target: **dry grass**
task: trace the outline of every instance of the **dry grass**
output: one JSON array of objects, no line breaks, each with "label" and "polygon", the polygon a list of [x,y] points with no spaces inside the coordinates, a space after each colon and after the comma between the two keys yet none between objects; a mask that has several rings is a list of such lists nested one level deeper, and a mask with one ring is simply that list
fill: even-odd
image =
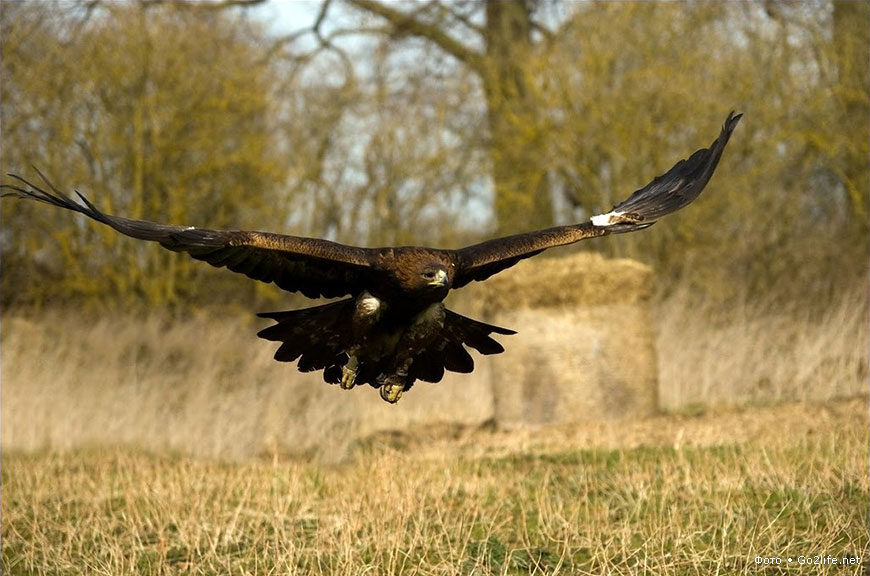
[{"label": "dry grass", "polygon": [[[103,314],[96,319],[53,311],[36,317],[6,314],[2,323],[2,447],[17,450],[69,449],[91,445],[130,445],[154,452],[173,451],[228,460],[275,452],[315,455],[330,462],[348,458],[356,437],[382,428],[405,428],[412,422],[478,425],[492,419],[494,407],[489,372],[501,359],[480,358],[476,372],[434,385],[419,384],[394,411],[384,405],[370,388],[346,393],[322,384],[318,375],[301,375],[292,366],[272,361],[275,346],[253,336],[259,326],[249,317],[216,317],[206,314],[176,322],[156,315],[146,319]],[[822,313],[811,314],[796,307],[745,304],[723,311],[707,304],[699,305],[680,293],[658,304],[657,338],[660,404],[670,411],[700,411],[718,407],[842,398],[866,394],[870,328],[867,291],[846,291]],[[636,352],[619,361],[630,364],[640,362]],[[506,338],[507,354],[521,357]],[[535,333],[536,327],[527,325],[524,332]]]},{"label": "dry grass", "polygon": [[[675,412],[634,423],[597,423],[510,432],[447,426],[400,434],[379,434],[363,440],[348,411],[369,394],[342,394],[269,360],[274,349],[251,336],[256,327],[234,319],[196,318],[180,324],[157,318],[89,321],[77,316],[4,317],[2,337],[2,566],[4,574],[636,574],[786,573],[859,574],[870,555],[868,505],[867,295],[855,291],[814,316],[793,308],[738,308],[723,315],[677,295],[661,304],[658,337],[662,398]],[[757,567],[753,558],[820,555],[861,557],[863,566]],[[441,388],[446,395],[468,392]]]},{"label": "dry grass", "polygon": [[[351,464],[324,467],[309,463],[273,459],[231,464],[123,451],[3,455],[2,520],[4,574],[637,574],[792,573],[785,568],[760,569],[753,563],[756,555],[796,558],[800,555],[868,556],[868,440],[866,399],[685,417],[662,417],[632,425],[600,424],[518,434],[474,432],[457,439],[384,438],[372,440]],[[801,574],[859,574],[862,567],[802,566]],[[753,427],[735,440],[734,430],[748,423]]]},{"label": "dry grass", "polygon": [[478,425],[491,416],[492,399],[484,368],[434,385],[419,384],[397,407],[385,404],[374,389],[364,387],[345,392],[323,383],[320,374],[300,374],[293,365],[272,360],[276,345],[255,337],[258,325],[248,319],[201,316],[173,322],[155,315],[146,319],[105,315],[96,320],[53,312],[34,319],[21,316],[4,315],[2,327],[2,448],[16,450],[67,450],[91,446],[130,446],[154,452],[170,451],[203,457],[237,460],[275,451],[314,456],[327,462],[346,460],[355,438],[383,428],[406,428],[413,422]]},{"label": "dry grass", "polygon": [[[317,429],[327,434],[343,424],[340,403],[315,402],[327,389],[300,377],[293,367],[272,361],[274,346],[255,338],[256,326],[248,319],[235,317],[217,320],[204,315],[177,322],[156,316],[144,319],[106,315],[94,319],[54,312],[35,318],[5,315],[2,328],[2,447],[22,450],[75,448],[84,445],[132,445],[155,451],[184,451],[209,457],[240,458],[258,453],[271,444],[293,444],[298,452],[311,451],[318,439],[307,431]],[[319,409],[307,410],[313,402]]]},{"label": "dry grass", "polygon": [[867,393],[868,369],[868,351],[870,347],[870,298],[865,283],[853,288],[839,288],[823,306],[777,301],[774,293],[764,299],[744,297],[735,305],[727,307],[693,299],[682,290],[660,303],[657,309],[658,327],[657,347],[659,356],[660,404],[665,409],[678,410],[690,407],[752,404],[798,400],[805,401],[848,397]]}]

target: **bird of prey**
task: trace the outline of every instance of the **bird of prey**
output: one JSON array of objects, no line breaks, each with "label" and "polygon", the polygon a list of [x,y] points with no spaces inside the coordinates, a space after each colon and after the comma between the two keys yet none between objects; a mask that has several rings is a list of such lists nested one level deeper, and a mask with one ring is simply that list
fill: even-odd
[{"label": "bird of prey", "polygon": [[314,298],[349,297],[311,308],[258,314],[276,322],[258,333],[261,338],[281,343],[274,357],[278,362],[296,362],[299,372],[323,371],[323,380],[347,390],[366,383],[379,390],[382,399],[393,404],[418,380],[438,383],[446,370],[469,374],[475,366],[466,346],[488,356],[505,350],[490,334],[509,335],[515,331],[470,319],[445,308],[443,302],[449,291],[483,280],[549,248],[571,244],[589,238],[641,230],[695,200],[707,184],[741,115],[730,113],[712,145],[697,151],[605,213],[591,217],[589,221],[502,237],[455,250],[405,246],[399,247],[367,248],[344,245],[327,240],[252,231],[227,231],[156,223],[105,214],[79,192],[80,204],[58,190],[37,170],[46,189],[14,174],[15,183],[2,185],[10,196],[33,200],[80,213],[129,237],[157,242],[169,250],[188,253],[192,257],[263,282],[273,282],[281,289]]}]

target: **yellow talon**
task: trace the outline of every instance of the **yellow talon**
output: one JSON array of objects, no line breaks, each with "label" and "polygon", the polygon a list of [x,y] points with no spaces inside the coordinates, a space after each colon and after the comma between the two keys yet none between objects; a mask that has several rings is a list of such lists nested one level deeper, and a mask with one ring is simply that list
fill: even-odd
[{"label": "yellow talon", "polygon": [[355,385],[355,381],[357,373],[358,364],[355,356],[350,356],[347,363],[342,368],[342,376],[340,384],[341,388],[345,390],[351,390]]},{"label": "yellow talon", "polygon": [[380,394],[383,400],[389,403],[394,404],[400,399],[404,390],[404,383],[387,381],[380,387]]}]

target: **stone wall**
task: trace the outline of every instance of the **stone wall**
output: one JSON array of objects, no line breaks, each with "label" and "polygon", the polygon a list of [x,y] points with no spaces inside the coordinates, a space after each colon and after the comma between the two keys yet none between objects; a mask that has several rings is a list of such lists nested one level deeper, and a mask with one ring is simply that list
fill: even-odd
[{"label": "stone wall", "polygon": [[510,338],[508,352],[493,360],[491,369],[496,422],[503,427],[550,424],[594,419],[609,420],[647,416],[657,410],[657,366],[650,311],[653,278],[650,268],[631,260],[607,260],[595,254],[577,253],[570,256],[527,260],[485,284],[485,315],[491,322],[517,330],[518,334]]}]

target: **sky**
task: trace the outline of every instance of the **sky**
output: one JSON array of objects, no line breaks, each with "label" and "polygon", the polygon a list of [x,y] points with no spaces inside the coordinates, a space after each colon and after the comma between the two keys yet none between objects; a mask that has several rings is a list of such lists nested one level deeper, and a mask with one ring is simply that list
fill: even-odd
[{"label": "sky", "polygon": [[[267,23],[271,33],[276,37],[284,36],[302,30],[310,30],[317,18],[323,4],[323,0],[271,0],[253,8],[253,14]],[[349,10],[343,3],[337,2],[329,7],[328,15],[321,25],[321,33],[327,37],[335,28],[346,28],[360,25],[355,14],[350,21],[347,17]],[[366,37],[362,35],[345,35],[333,41],[335,45],[352,55],[359,50],[365,50]],[[293,49],[298,53],[310,52],[318,47],[313,35],[307,34],[293,41]],[[365,71],[365,61],[355,63],[357,73]]]},{"label": "sky", "polygon": [[284,34],[291,33],[305,27],[311,26],[315,19],[322,2],[318,0],[286,0],[278,2],[267,2],[263,5],[254,8],[258,16],[269,22],[272,29],[276,34]]},{"label": "sky", "polygon": [[[322,0],[271,0],[253,8],[252,12],[257,17],[268,23],[271,33],[276,37],[311,28],[315,21],[323,4]],[[492,220],[491,184],[488,180],[481,184],[484,189],[464,200],[467,208],[460,212],[460,226],[467,228],[479,228]],[[354,61],[355,73],[366,76],[368,58],[353,58],[354,54],[366,53],[367,47],[366,42],[372,40],[364,35],[350,35],[339,38],[335,43],[349,53]],[[349,19],[349,10],[342,2],[336,2],[330,6],[327,18],[322,25],[322,32],[327,36],[332,29],[360,23],[355,14]],[[317,46],[311,34],[294,41],[293,47],[301,51],[312,50]],[[322,73],[324,68],[317,68]],[[337,73],[338,77],[342,77],[341,73]]]}]

